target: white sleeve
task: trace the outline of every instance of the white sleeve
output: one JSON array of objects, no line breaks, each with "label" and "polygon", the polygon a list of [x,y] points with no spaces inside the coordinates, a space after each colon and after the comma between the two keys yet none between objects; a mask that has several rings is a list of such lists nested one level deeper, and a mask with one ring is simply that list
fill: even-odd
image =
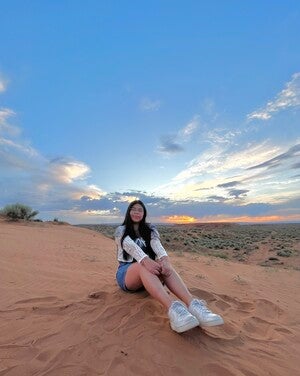
[{"label": "white sleeve", "polygon": [[145,257],[148,257],[146,253],[127,235],[124,239],[123,242],[123,247],[121,244],[121,240],[125,230],[120,227],[116,230],[115,235],[115,240],[119,251],[120,250],[125,250],[126,252],[140,263]]},{"label": "white sleeve", "polygon": [[145,257],[148,257],[146,253],[127,235],[124,239],[123,242],[123,249],[135,259],[140,263]]},{"label": "white sleeve", "polygon": [[152,225],[150,226],[151,230],[151,239],[150,244],[152,248],[158,259],[159,259],[165,256],[169,256],[168,255],[166,251],[162,245],[160,241],[160,236],[158,231],[155,227],[155,226]]}]

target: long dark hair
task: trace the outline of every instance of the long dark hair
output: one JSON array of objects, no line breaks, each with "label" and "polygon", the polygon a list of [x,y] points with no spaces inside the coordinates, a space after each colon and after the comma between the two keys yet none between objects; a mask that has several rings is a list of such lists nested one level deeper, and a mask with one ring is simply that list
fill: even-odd
[{"label": "long dark hair", "polygon": [[[142,220],[138,224],[139,235],[143,238],[146,244],[146,250],[143,251],[152,259],[155,260],[155,254],[150,244],[151,238],[151,229],[149,225],[146,221],[147,211],[145,206],[143,202],[139,200],[133,200],[129,205],[126,213],[125,218],[122,224],[126,227],[123,235],[121,239],[121,245],[123,248],[123,241],[126,236],[129,236],[133,240],[137,239],[137,235],[134,229],[134,223],[131,218],[130,213],[131,210],[134,205],[138,204],[142,206],[144,213]],[[123,256],[126,261],[128,257],[128,253],[123,249]]]}]

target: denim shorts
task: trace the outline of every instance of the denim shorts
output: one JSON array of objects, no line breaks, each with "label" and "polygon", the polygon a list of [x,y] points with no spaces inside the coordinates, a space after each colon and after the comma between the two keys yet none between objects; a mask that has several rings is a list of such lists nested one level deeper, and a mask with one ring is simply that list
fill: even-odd
[{"label": "denim shorts", "polygon": [[125,291],[131,291],[129,290],[128,290],[125,284],[125,279],[126,273],[128,269],[132,264],[132,262],[119,262],[119,266],[117,270],[116,275],[117,282],[121,289]]},{"label": "denim shorts", "polygon": [[142,287],[137,290],[130,290],[126,287],[125,280],[126,273],[128,269],[133,263],[134,262],[119,262],[119,266],[116,273],[116,279],[119,286],[123,291],[130,292],[134,292],[142,290],[144,290],[144,287]]}]

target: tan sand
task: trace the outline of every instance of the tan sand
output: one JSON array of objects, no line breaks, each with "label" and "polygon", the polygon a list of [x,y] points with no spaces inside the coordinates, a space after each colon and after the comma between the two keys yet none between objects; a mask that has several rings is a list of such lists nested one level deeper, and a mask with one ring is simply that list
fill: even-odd
[{"label": "tan sand", "polygon": [[44,224],[14,224],[1,221],[0,229],[0,376],[34,376],[159,375],[200,375],[293,376],[299,374],[300,347],[299,342],[300,327],[299,318],[300,307],[299,300],[299,271],[262,267],[191,255],[171,256],[173,263],[195,296],[206,299],[210,307],[224,317],[225,325],[204,330],[197,328],[180,335],[171,330],[164,308],[144,292],[133,294],[123,293],[117,286],[114,278],[116,266],[114,241],[90,230],[64,225]]}]

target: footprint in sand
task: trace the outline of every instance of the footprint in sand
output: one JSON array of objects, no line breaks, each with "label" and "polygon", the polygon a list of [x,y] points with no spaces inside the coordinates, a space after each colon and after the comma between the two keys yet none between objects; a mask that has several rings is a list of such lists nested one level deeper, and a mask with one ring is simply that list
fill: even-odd
[{"label": "footprint in sand", "polygon": [[232,343],[238,342],[239,343],[241,342],[240,331],[240,327],[234,323],[230,321],[225,321],[224,325],[212,327],[203,327],[202,329],[205,334],[209,337],[225,341],[229,341]]},{"label": "footprint in sand", "polygon": [[190,290],[192,294],[200,299],[204,300],[208,303],[215,301],[218,299],[216,294],[214,294],[205,290],[204,290],[197,288],[190,288]]},{"label": "footprint in sand", "polygon": [[99,291],[97,292],[93,292],[88,295],[89,298],[96,299],[105,300],[107,297],[108,293],[104,291]]},{"label": "footprint in sand", "polygon": [[218,375],[227,376],[234,376],[235,374],[230,371],[226,368],[218,364],[214,363],[211,363],[201,367],[201,372],[203,375],[210,376]]},{"label": "footprint in sand", "polygon": [[243,334],[247,337],[254,340],[261,341],[276,341],[280,339],[280,337],[288,334],[292,334],[292,332],[279,324],[280,319],[284,312],[280,307],[272,302],[265,299],[258,299],[253,302],[253,308],[251,314],[245,318],[243,323],[242,330]]},{"label": "footprint in sand", "polygon": [[263,341],[271,341],[279,339],[275,332],[276,325],[269,322],[258,317],[254,316],[249,318],[248,318],[243,325],[242,329],[243,329],[244,334],[249,338],[254,340]]},{"label": "footprint in sand", "polygon": [[47,303],[55,301],[56,302],[60,301],[61,300],[57,297],[53,296],[49,296],[45,297],[39,297],[22,300],[15,302],[15,304],[21,304],[42,303]]},{"label": "footprint in sand", "polygon": [[259,299],[256,301],[255,308],[255,312],[257,316],[262,317],[260,316],[266,317],[270,320],[276,320],[276,321],[283,315],[284,311],[277,305],[272,302],[265,299]]},{"label": "footprint in sand", "polygon": [[222,300],[218,301],[215,304],[216,307],[220,310],[224,312],[224,311],[228,310],[231,306],[230,304]]},{"label": "footprint in sand", "polygon": [[220,300],[221,299],[231,306],[229,307],[233,309],[236,311],[240,311],[247,312],[249,313],[253,311],[254,307],[254,303],[250,301],[243,301],[241,300],[228,295],[222,294],[219,295]]}]

